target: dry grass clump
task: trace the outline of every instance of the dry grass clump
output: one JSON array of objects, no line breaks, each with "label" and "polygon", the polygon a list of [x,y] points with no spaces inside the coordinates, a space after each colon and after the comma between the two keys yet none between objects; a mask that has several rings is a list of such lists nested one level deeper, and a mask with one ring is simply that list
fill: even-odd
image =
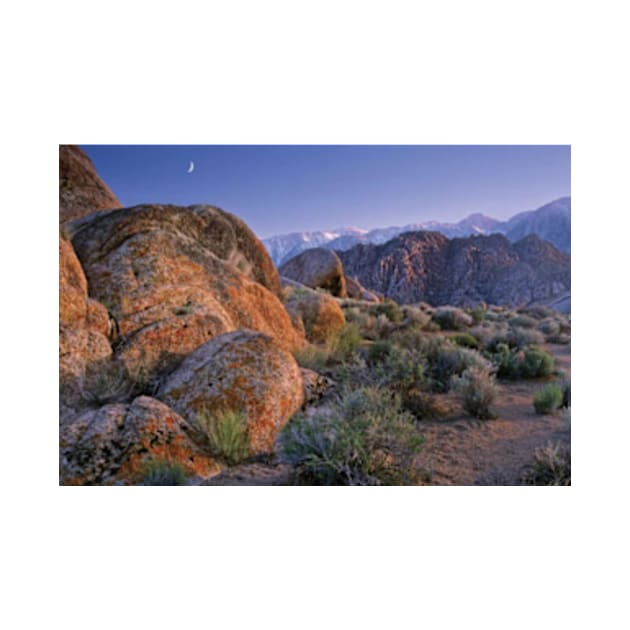
[{"label": "dry grass clump", "polygon": [[141,470],[142,481],[140,485],[149,486],[180,486],[187,485],[187,480],[184,467],[178,462],[160,459],[158,460],[151,460],[144,464]]},{"label": "dry grass clump", "polygon": [[89,368],[81,379],[80,388],[81,396],[85,402],[91,405],[100,406],[113,403],[125,402],[134,396],[138,388],[138,384],[133,380],[122,362],[111,360]]},{"label": "dry grass clump", "polygon": [[247,418],[244,412],[228,409],[214,410],[205,409],[197,415],[197,422],[207,439],[211,452],[215,455],[223,458],[230,464],[237,464],[244,460],[249,455],[250,443],[247,427]]},{"label": "dry grass clump", "polygon": [[491,419],[497,416],[492,412],[491,407],[495,400],[498,392],[495,376],[488,370],[477,366],[473,366],[466,369],[460,377],[456,376],[452,377],[452,384],[453,388],[458,394],[465,410],[474,417],[481,419]]},{"label": "dry grass clump", "polygon": [[558,443],[553,444],[549,444],[536,450],[534,456],[533,462],[527,467],[522,477],[522,484],[527,485],[558,486],[571,486],[571,450],[569,446]]}]

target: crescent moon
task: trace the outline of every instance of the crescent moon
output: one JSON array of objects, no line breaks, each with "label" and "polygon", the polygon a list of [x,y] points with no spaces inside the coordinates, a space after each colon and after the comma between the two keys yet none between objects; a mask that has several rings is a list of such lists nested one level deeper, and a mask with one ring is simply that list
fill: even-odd
[{"label": "crescent moon", "polygon": [[187,172],[189,174],[193,172],[195,167],[193,161],[190,161],[189,166]]}]

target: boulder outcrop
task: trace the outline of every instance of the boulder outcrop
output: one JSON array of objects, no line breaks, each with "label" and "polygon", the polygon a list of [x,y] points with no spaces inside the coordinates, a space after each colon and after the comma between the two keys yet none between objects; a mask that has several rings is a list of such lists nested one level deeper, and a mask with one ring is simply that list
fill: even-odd
[{"label": "boulder outcrop", "polygon": [[98,175],[89,157],[79,147],[71,145],[59,145],[59,213],[60,223],[79,218],[97,211],[119,208],[120,204],[117,198]]},{"label": "boulder outcrop", "polygon": [[282,265],[279,270],[281,275],[311,288],[323,288],[336,297],[346,297],[346,282],[341,261],[335,252],[324,248],[312,248],[291,259]]},{"label": "boulder outcrop", "polygon": [[279,347],[271,337],[262,333],[248,330],[241,330],[219,336],[196,349],[165,379],[156,396],[183,415],[191,423],[195,423],[198,414],[206,411],[210,413],[226,410],[243,412],[246,416],[251,455],[272,450],[277,434],[302,404],[304,394],[300,370],[291,354]]},{"label": "boulder outcrop", "polygon": [[290,293],[285,305],[287,311],[290,315],[296,329],[303,328],[307,339],[310,343],[324,344],[333,339],[336,334],[345,325],[345,317],[343,311],[337,301],[329,295],[323,292],[298,290]]},{"label": "boulder outcrop", "polygon": [[188,476],[197,476],[205,478],[220,471],[220,466],[208,454],[201,437],[180,415],[158,400],[145,396],[139,396],[129,404],[110,404],[97,409],[88,410],[60,428],[60,482],[65,485],[85,485],[141,482],[145,466],[152,461],[172,462],[181,465]]},{"label": "boulder outcrop", "polygon": [[178,207],[174,206],[144,205],[91,216],[66,224],[65,229],[71,238],[87,277],[91,295],[106,304],[116,320],[121,335],[115,350],[130,370],[135,370],[140,366],[154,374],[173,369],[188,353],[218,335],[242,328],[257,330],[272,335],[280,346],[289,349],[303,344],[303,339],[294,328],[281,302],[282,290],[278,273],[261,243],[241,220],[213,206]]}]

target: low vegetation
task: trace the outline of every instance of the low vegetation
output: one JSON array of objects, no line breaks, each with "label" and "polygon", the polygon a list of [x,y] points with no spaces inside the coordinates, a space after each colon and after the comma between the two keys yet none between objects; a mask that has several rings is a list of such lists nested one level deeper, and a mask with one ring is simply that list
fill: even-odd
[{"label": "low vegetation", "polygon": [[402,409],[399,397],[386,391],[372,388],[362,388],[352,391],[346,391],[337,401],[309,416],[301,414],[293,418],[281,434],[282,459],[293,466],[296,483],[310,485],[402,485],[416,482],[419,474],[414,465],[414,457],[419,451],[425,439],[417,429],[412,415]]},{"label": "low vegetation", "polygon": [[534,407],[537,414],[546,414],[551,413],[556,410],[562,405],[564,392],[561,385],[554,383],[548,383],[534,395],[533,402]]},{"label": "low vegetation", "polygon": [[144,465],[141,472],[142,480],[142,485],[149,486],[178,486],[187,485],[187,480],[183,466],[177,462],[161,460],[151,460]]},{"label": "low vegetation", "polygon": [[237,464],[246,459],[249,454],[249,438],[247,430],[247,418],[243,411],[227,410],[203,410],[197,417],[197,422],[207,439],[210,450],[213,454],[222,458],[232,465]]},{"label": "low vegetation", "polygon": [[464,371],[461,377],[453,377],[453,387],[458,394],[460,398],[463,408],[474,417],[485,420],[496,417],[491,408],[492,404],[494,403],[498,392],[495,378],[489,370],[476,366],[472,366]]},{"label": "low vegetation", "polygon": [[562,486],[571,486],[571,452],[569,446],[558,443],[553,444],[551,443],[536,450],[532,463],[527,468],[522,477],[522,481],[524,485]]},{"label": "low vegetation", "polygon": [[434,321],[439,325],[442,330],[460,330],[471,326],[474,322],[473,318],[463,310],[452,306],[443,306],[435,309],[432,315]]}]

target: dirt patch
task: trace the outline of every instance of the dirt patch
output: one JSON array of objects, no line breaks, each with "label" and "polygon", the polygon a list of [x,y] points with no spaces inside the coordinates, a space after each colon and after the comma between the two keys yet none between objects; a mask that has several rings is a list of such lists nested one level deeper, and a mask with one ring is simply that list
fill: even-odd
[{"label": "dirt patch", "polygon": [[[570,444],[570,427],[561,414],[539,415],[534,412],[532,401],[534,393],[547,382],[564,380],[557,377],[549,379],[538,379],[514,382],[502,381],[499,386],[500,391],[494,408],[498,418],[488,421],[474,420],[463,414],[453,416],[441,421],[423,422],[421,426],[427,442],[417,462],[431,474],[431,483],[435,485],[518,485],[524,468],[531,462],[535,449],[550,442],[559,442]],[[570,380],[570,345],[547,344],[546,349],[556,357],[556,365]]]},{"label": "dirt patch", "polygon": [[[431,485],[519,485],[524,468],[531,462],[536,449],[550,442],[570,443],[570,426],[560,414],[536,415],[532,402],[534,393],[546,383],[569,381],[571,373],[571,356],[570,345],[547,344],[544,348],[555,356],[557,368],[566,376],[513,382],[501,380],[495,410],[498,418],[487,421],[475,420],[459,411],[442,420],[422,422],[420,426],[427,441],[417,461],[418,465],[429,474]],[[285,485],[289,483],[290,467],[271,463],[246,464],[229,469],[208,481],[203,485]],[[452,394],[445,394],[445,398],[454,398]]]}]

